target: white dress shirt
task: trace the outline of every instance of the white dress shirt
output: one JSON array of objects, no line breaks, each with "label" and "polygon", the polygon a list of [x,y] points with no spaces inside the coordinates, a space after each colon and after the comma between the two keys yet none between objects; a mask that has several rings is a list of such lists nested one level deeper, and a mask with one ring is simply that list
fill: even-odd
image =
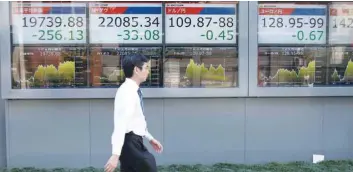
[{"label": "white dress shirt", "polygon": [[126,78],[125,82],[119,87],[116,93],[114,104],[114,130],[111,138],[112,144],[112,153],[116,155],[120,155],[122,149],[123,143],[124,145],[125,134],[132,131],[136,134],[145,137],[149,140],[153,140],[153,136],[148,132],[145,117],[143,113],[142,108],[140,104],[140,98],[138,92],[139,87],[136,82],[128,78]]}]

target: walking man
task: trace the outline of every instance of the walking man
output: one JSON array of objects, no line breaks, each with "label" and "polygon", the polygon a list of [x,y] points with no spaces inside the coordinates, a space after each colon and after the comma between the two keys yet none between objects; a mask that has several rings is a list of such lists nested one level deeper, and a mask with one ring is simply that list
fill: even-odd
[{"label": "walking man", "polygon": [[116,93],[114,104],[114,130],[111,138],[112,144],[112,154],[105,167],[105,172],[113,172],[116,168],[120,159],[121,172],[157,172],[156,162],[154,157],[143,144],[143,137],[147,138],[155,151],[161,153],[163,149],[162,145],[148,132],[147,126],[144,114],[144,110],[141,90],[140,90],[139,85],[146,80],[149,74],[149,65],[148,60],[144,55],[138,54],[126,56],[122,60],[122,65],[125,76],[125,80]]}]

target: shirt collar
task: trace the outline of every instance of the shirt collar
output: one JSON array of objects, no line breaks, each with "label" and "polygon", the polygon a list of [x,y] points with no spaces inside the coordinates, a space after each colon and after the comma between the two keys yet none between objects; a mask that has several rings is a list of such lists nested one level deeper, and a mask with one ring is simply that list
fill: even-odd
[{"label": "shirt collar", "polygon": [[129,85],[129,87],[137,91],[139,88],[139,87],[136,82],[129,78],[125,78],[125,82]]}]

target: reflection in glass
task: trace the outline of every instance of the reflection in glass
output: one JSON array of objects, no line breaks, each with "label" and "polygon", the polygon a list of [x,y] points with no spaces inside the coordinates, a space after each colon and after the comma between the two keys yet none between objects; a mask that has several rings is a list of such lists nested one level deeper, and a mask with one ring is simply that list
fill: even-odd
[{"label": "reflection in glass", "polygon": [[352,86],[353,82],[353,48],[351,47],[332,47],[331,50],[330,54],[329,67],[329,83],[333,85],[345,85]]},{"label": "reflection in glass", "polygon": [[124,80],[124,74],[121,63],[121,59],[125,57],[124,56],[135,53],[140,53],[144,55],[150,59],[150,74],[146,82],[142,83],[141,87],[161,87],[160,76],[160,63],[162,59],[162,48],[158,47],[117,47],[119,48],[111,47],[93,47],[90,51],[90,75],[91,87],[109,87],[116,88],[120,86]]},{"label": "reflection in glass", "polygon": [[331,2],[329,6],[329,43],[332,44],[349,44],[353,43],[353,34],[352,30],[353,26],[353,3],[351,2]]},{"label": "reflection in glass", "polygon": [[167,47],[164,65],[164,87],[236,87],[238,80],[238,56],[236,47],[174,47]]},{"label": "reflection in glass", "polygon": [[12,88],[16,89],[35,88],[62,88],[85,87],[87,86],[86,70],[87,66],[86,48],[80,47],[14,47],[12,57]]},{"label": "reflection in glass", "polygon": [[325,84],[326,77],[324,68],[326,61],[326,48],[312,47],[259,47],[258,64],[258,86],[262,87],[281,86],[287,86],[296,87],[307,86],[312,87],[310,86]]},{"label": "reflection in glass", "polygon": [[258,3],[258,44],[266,44],[285,45],[292,44],[296,45],[301,44],[326,44],[327,32],[327,7],[326,2],[297,2],[291,1],[281,2],[271,1],[273,2],[266,1]]}]

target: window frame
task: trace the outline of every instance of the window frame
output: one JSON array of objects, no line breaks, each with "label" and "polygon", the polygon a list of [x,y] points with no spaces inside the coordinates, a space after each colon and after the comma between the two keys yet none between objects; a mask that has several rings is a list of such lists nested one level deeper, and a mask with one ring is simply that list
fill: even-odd
[{"label": "window frame", "polygon": [[[10,31],[10,23],[11,18],[10,9],[11,2],[0,2],[0,15],[4,17],[0,25],[0,39],[1,43],[0,46],[1,68],[1,90],[3,99],[77,99],[100,98],[114,98],[117,88],[88,88],[38,89],[12,89],[11,80],[11,62],[12,56],[11,47],[12,45]],[[249,24],[248,21],[249,17],[248,6],[249,3],[244,1],[239,1],[238,4],[238,34],[238,57],[239,63],[238,76],[238,87],[230,88],[143,88],[144,97],[149,98],[176,98],[219,97],[244,97],[248,96],[248,59],[249,55],[248,28]],[[162,18],[164,24],[165,15],[163,11]],[[165,1],[161,4],[164,11]],[[162,46],[167,46],[164,42]],[[85,2],[88,6],[89,2]],[[162,39],[166,39],[164,35]]]}]

